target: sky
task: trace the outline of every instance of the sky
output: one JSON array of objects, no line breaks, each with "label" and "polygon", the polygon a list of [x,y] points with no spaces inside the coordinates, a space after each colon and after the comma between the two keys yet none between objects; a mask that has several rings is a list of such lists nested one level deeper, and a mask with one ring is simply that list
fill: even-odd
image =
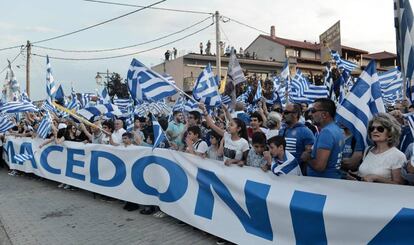
[{"label": "sky", "polygon": [[[276,36],[296,40],[319,41],[319,35],[339,20],[341,21],[341,40],[343,45],[374,52],[387,51],[396,53],[392,0],[288,0],[260,0],[256,1],[246,0],[231,1],[225,0],[194,1],[182,0],[168,0],[156,6],[159,7],[210,12],[218,11],[223,15],[269,33],[271,24],[275,26]],[[124,14],[138,8],[95,3],[79,0],[17,0],[9,1],[1,0],[2,12],[0,16],[0,48],[26,44],[27,40],[34,42],[77,30]],[[122,47],[152,40],[178,31],[209,17],[207,15],[147,9],[101,26],[61,38],[36,44],[40,46],[70,50],[92,50]],[[97,72],[117,72],[125,79],[132,58],[136,58],[148,66],[153,66],[162,62],[166,50],[176,47],[179,56],[189,52],[198,52],[198,46],[200,42],[206,43],[210,39],[215,46],[215,26],[213,25],[197,34],[160,48],[126,57],[106,60],[88,61],[59,60],[51,58],[52,69],[55,80],[63,86],[65,92],[69,93],[71,86],[78,92],[95,92],[98,87],[95,78]],[[32,53],[54,57],[79,58],[104,57],[126,54],[143,51],[167,44],[208,26],[213,21],[208,20],[188,30],[164,39],[124,50],[96,53],[71,53],[48,50],[33,46]],[[246,48],[261,32],[224,19],[227,22],[221,22],[221,39],[228,45]],[[37,100],[46,98],[45,80],[46,74],[46,58],[31,55],[31,98]],[[12,65],[22,90],[25,90],[25,72],[26,56],[24,51]],[[11,60],[20,52],[19,48],[0,52],[0,72],[7,64],[7,59]],[[147,5],[157,2],[158,0],[149,1],[115,0],[126,4]],[[4,71],[0,76],[6,76]]]}]

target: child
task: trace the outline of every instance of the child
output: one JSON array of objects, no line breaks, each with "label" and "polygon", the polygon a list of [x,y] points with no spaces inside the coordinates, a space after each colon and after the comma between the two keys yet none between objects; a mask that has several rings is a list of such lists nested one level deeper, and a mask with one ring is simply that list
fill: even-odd
[{"label": "child", "polygon": [[209,159],[223,161],[223,157],[221,156],[219,156],[219,152],[218,152],[220,144],[222,138],[219,134],[214,131],[213,130],[210,134],[210,142],[211,144],[208,150],[207,155]]},{"label": "child", "polygon": [[187,130],[186,144],[187,144],[186,152],[189,153],[200,156],[203,158],[207,157],[208,146],[206,142],[201,139],[201,131],[200,127],[196,126],[190,126]]},{"label": "child", "polygon": [[264,133],[260,132],[254,132],[252,136],[252,146],[253,146],[249,151],[246,164],[248,166],[261,168],[264,164],[265,166],[267,162],[264,158],[263,153],[265,151],[266,145],[266,136]]},{"label": "child", "polygon": [[125,132],[122,136],[122,141],[125,147],[127,147],[133,144],[133,137],[132,133],[128,132]]},{"label": "child", "polygon": [[270,168],[273,173],[278,176],[283,175],[292,175],[301,176],[302,174],[300,167],[298,162],[292,154],[285,150],[286,148],[286,142],[283,136],[276,136],[269,139],[268,142],[269,148],[269,152],[264,153],[267,164],[262,167],[263,170],[266,171]]}]

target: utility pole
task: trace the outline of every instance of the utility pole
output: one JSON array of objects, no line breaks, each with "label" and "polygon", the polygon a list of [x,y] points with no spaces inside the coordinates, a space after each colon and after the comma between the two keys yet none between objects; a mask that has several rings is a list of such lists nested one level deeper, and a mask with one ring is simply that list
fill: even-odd
[{"label": "utility pole", "polygon": [[27,40],[27,44],[26,48],[27,52],[26,65],[26,92],[29,98],[30,98],[30,64],[31,48],[31,44],[29,40]]},{"label": "utility pole", "polygon": [[219,81],[218,81],[220,84],[221,80],[221,57],[220,36],[220,31],[219,26],[220,16],[218,11],[216,11],[215,14],[216,32],[216,71]]}]

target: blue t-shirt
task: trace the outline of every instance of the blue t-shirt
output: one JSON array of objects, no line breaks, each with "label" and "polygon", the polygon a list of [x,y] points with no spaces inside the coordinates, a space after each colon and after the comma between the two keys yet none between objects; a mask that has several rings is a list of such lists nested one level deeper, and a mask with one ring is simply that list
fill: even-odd
[{"label": "blue t-shirt", "polygon": [[279,131],[279,135],[284,137],[286,141],[286,150],[292,154],[298,161],[299,162],[301,162],[300,158],[305,149],[306,144],[307,145],[313,145],[315,140],[315,138],[311,130],[303,124],[301,123],[297,123],[291,128],[284,127]]},{"label": "blue t-shirt", "polygon": [[330,154],[325,170],[321,172],[316,171],[308,165],[307,170],[308,176],[318,177],[333,178],[341,178],[339,170],[342,157],[342,153],[345,139],[344,138],[343,130],[333,122],[331,122],[322,129],[317,137],[314,145],[312,151],[311,155],[312,159],[316,159],[316,154],[318,149],[325,149],[330,150]]},{"label": "blue t-shirt", "polygon": [[[364,147],[362,142],[358,142],[352,135],[349,136],[345,138],[344,146],[342,154],[342,158],[350,158],[354,152],[362,152],[364,151]],[[354,144],[354,147],[351,145]]]}]

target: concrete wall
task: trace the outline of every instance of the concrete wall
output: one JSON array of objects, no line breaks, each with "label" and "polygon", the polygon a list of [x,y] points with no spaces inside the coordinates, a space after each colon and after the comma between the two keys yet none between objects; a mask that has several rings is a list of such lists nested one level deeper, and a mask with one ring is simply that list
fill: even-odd
[{"label": "concrete wall", "polygon": [[300,57],[302,58],[306,58],[315,59],[315,51],[307,50],[303,50],[303,48],[300,52]]},{"label": "concrete wall", "polygon": [[183,73],[184,75],[183,62],[183,57],[179,57],[179,58],[162,63],[151,68],[155,71],[161,74],[163,73],[167,73],[173,77],[175,81],[177,86],[182,89],[183,87],[183,82],[184,78]]},{"label": "concrete wall", "polygon": [[260,59],[265,60],[269,60],[270,58],[271,57],[277,61],[284,61],[286,58],[285,52],[285,48],[284,46],[266,39],[262,37],[258,37],[246,50],[252,55],[254,51],[257,55],[257,58]]}]

